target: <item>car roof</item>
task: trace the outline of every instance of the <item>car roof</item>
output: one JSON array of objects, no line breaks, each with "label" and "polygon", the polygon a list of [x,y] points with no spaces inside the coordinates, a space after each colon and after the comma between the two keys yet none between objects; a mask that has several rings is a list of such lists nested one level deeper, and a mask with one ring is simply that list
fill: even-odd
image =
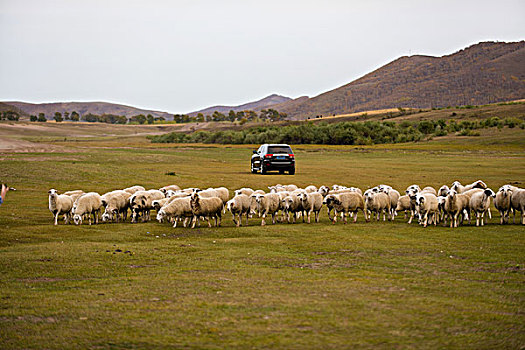
[{"label": "car roof", "polygon": [[291,147],[287,144],[265,144],[263,145],[272,146],[286,146]]}]

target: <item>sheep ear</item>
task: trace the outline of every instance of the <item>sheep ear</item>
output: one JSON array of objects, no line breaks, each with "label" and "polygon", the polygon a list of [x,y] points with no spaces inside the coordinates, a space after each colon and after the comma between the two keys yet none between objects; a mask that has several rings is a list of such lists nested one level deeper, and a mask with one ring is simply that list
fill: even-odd
[{"label": "sheep ear", "polygon": [[146,202],[143,198],[141,202],[143,207],[144,205],[145,207]]}]

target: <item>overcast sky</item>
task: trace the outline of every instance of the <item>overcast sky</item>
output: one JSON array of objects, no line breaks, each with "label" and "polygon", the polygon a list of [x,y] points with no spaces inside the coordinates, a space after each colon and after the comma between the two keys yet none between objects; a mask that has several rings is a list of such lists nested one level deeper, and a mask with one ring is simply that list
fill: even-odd
[{"label": "overcast sky", "polygon": [[189,112],[216,104],[237,105],[275,93],[291,97],[314,96],[347,83],[403,55],[420,54],[440,56],[448,54],[480,41],[517,41],[525,39],[525,0],[475,1],[402,1],[286,0],[232,1],[93,0],[89,1],[55,0],[0,0],[0,100],[18,100],[31,102],[84,101],[105,101],[176,113]]}]

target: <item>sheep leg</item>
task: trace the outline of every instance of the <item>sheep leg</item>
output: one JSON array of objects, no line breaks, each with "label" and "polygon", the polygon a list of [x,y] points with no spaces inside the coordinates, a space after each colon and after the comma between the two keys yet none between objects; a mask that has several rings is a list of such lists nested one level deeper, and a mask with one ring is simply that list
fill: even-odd
[{"label": "sheep leg", "polygon": [[58,225],[58,218],[59,212],[57,211],[59,210],[55,211],[54,216],[54,225]]},{"label": "sheep leg", "polygon": [[346,216],[347,212],[345,211],[343,211],[342,214],[344,220],[344,224],[347,224],[347,214]]},{"label": "sheep leg", "polygon": [[272,224],[276,224],[276,212],[275,212],[273,213],[272,214]]},{"label": "sheep leg", "polygon": [[427,211],[424,216],[422,222],[423,220],[423,227],[427,227],[428,221],[428,211]]},{"label": "sheep leg", "polygon": [[266,214],[267,213],[263,213],[262,215],[261,226],[265,226],[266,224],[265,220]]},{"label": "sheep leg", "polygon": [[488,214],[488,218],[491,219],[492,219],[492,216],[490,206],[487,210]]},{"label": "sheep leg", "polygon": [[208,227],[211,228],[212,226],[211,222],[210,221],[210,216],[206,216],[207,224],[208,222]]},{"label": "sheep leg", "polygon": [[311,222],[311,215],[312,211],[309,211],[308,214],[307,221],[309,225]]}]

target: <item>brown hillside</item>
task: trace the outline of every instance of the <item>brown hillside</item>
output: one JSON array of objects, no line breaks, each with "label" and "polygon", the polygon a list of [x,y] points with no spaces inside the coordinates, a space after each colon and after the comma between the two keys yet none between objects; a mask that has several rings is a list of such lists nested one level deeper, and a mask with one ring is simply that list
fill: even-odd
[{"label": "brown hillside", "polygon": [[478,105],[523,98],[525,97],[525,41],[511,43],[482,42],[450,55],[441,57],[423,56],[404,56],[344,86],[299,103],[288,102],[272,107],[287,114],[294,119],[302,119],[319,115],[343,114],[362,111],[399,107],[425,108],[464,105]]},{"label": "brown hillside", "polygon": [[124,105],[105,102],[69,102],[47,103],[37,104],[14,101],[12,102],[5,102],[5,103],[18,108],[29,115],[37,115],[40,113],[44,113],[47,119],[53,119],[55,111],[63,114],[65,112],[71,112],[75,111],[82,115],[90,113],[98,115],[108,114],[115,115],[123,115],[127,117],[140,114],[151,114],[155,117],[163,117],[168,120],[173,120],[173,115],[165,112],[146,110]]},{"label": "brown hillside", "polygon": [[275,94],[273,94],[257,101],[247,103],[237,106],[214,106],[193,112],[187,114],[191,116],[195,116],[199,113],[202,113],[204,115],[211,115],[216,111],[225,114],[229,113],[230,109],[236,112],[248,110],[259,111],[266,108],[271,108],[275,105],[287,102],[292,100],[291,98]]}]

